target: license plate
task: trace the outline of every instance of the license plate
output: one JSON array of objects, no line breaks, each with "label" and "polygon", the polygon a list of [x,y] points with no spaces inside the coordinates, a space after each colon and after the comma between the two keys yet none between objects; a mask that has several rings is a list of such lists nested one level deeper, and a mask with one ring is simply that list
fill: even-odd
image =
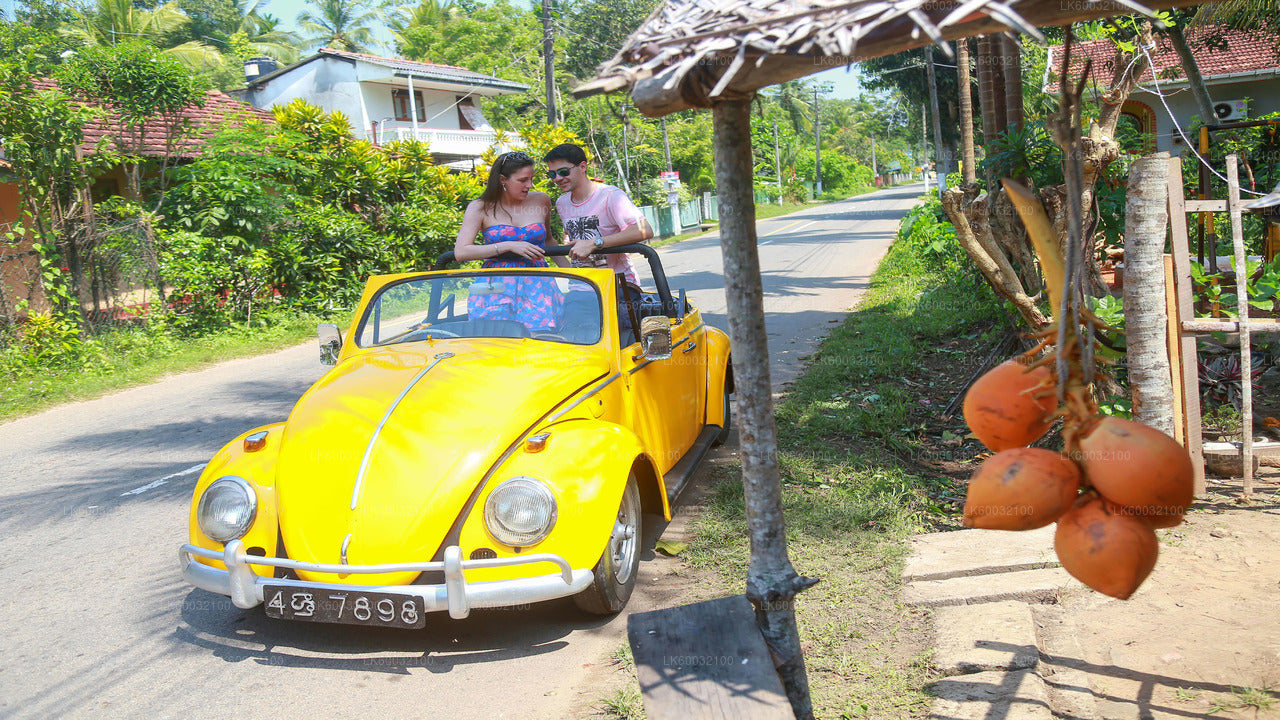
[{"label": "license plate", "polygon": [[421,628],[425,626],[424,601],[419,597],[367,591],[320,589],[273,585],[264,585],[264,608],[268,617],[292,620],[400,628]]}]

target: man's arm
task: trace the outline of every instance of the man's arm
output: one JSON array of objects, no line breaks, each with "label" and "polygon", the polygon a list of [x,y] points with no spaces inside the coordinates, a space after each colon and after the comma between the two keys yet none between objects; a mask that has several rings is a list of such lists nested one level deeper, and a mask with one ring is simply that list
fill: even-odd
[{"label": "man's arm", "polygon": [[603,237],[604,247],[610,247],[644,241],[653,237],[652,228],[642,216],[639,220],[616,233]]}]

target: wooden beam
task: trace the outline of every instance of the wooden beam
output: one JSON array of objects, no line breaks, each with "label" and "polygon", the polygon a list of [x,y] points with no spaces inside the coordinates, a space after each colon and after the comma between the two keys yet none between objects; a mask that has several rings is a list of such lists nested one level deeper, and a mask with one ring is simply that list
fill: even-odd
[{"label": "wooden beam", "polygon": [[[1195,317],[1192,296],[1189,244],[1181,163],[1181,158],[1169,158],[1168,163],[1168,203],[1177,315],[1180,323]],[[1191,458],[1195,475],[1195,494],[1202,495],[1206,492],[1198,372],[1198,353],[1195,336],[1183,332],[1178,334],[1181,346],[1181,377],[1174,380],[1182,383],[1186,448]]]},{"label": "wooden beam", "polygon": [[1179,322],[1172,255],[1166,253],[1163,259],[1165,279],[1165,297],[1167,328],[1166,333],[1167,349],[1170,360],[1173,396],[1174,438],[1186,448],[1187,440],[1185,422],[1185,407],[1184,388],[1181,380],[1185,371],[1183,365],[1184,359],[1181,350],[1181,334]]}]

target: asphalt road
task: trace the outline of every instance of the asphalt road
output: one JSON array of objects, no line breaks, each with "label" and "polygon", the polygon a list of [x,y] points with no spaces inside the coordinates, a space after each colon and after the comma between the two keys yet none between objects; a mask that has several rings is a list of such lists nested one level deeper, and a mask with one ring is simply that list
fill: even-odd
[{"label": "asphalt road", "polygon": [[[585,692],[590,666],[603,662],[625,639],[625,617],[590,619],[578,614],[568,599],[520,611],[478,611],[462,622],[433,616],[421,632],[269,621],[259,609],[239,610],[226,598],[187,586],[178,575],[177,548],[185,539],[190,496],[200,468],[225,441],[252,426],[284,418],[297,398],[323,372],[314,343],[259,357],[233,361],[96,400],[68,405],[0,426],[0,629],[6,639],[0,658],[0,716],[16,718],[353,718],[565,718]],[[801,370],[801,360],[858,299],[902,218],[923,189],[914,184],[760,222],[758,229],[774,387],[778,388]],[[718,238],[714,233],[660,250],[674,289],[684,288],[712,325],[727,327]],[[666,598],[649,551],[628,612],[662,607]]]}]

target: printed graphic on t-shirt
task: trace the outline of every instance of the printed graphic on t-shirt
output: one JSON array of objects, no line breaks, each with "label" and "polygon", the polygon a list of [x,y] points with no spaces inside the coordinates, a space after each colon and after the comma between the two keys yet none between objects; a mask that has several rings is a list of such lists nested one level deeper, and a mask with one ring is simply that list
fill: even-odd
[{"label": "printed graphic on t-shirt", "polygon": [[[602,236],[599,229],[601,221],[596,214],[577,218],[568,218],[563,220],[563,227],[569,244],[574,244],[583,239],[591,241]],[[608,263],[602,254],[592,254],[587,261],[572,260],[572,266],[578,268],[607,267]]]}]

